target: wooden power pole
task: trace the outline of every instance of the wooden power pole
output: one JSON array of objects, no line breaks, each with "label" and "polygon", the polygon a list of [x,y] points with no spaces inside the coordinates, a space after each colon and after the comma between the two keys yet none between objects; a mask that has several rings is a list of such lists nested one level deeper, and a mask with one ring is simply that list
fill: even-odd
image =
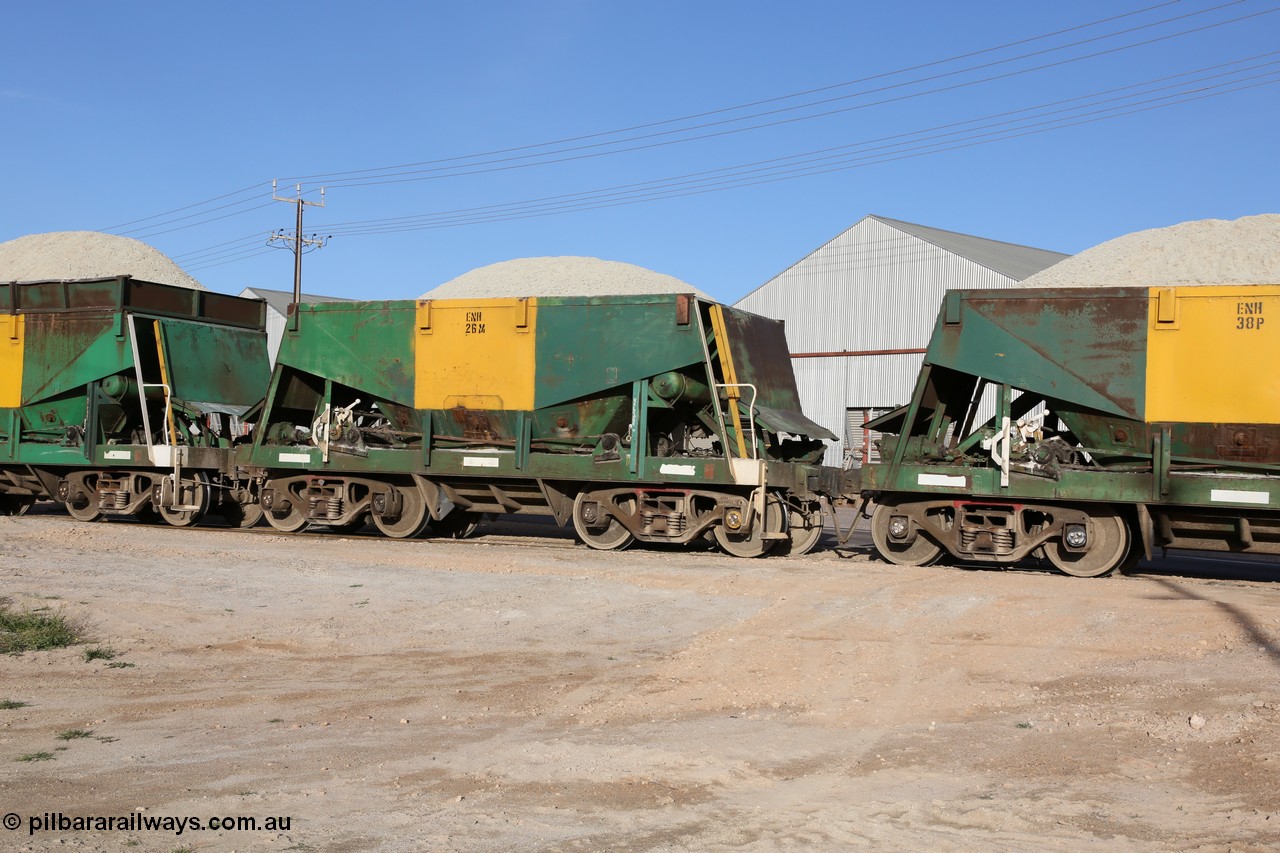
[{"label": "wooden power pole", "polygon": [[322,248],[329,238],[320,236],[314,234],[308,237],[303,235],[303,214],[304,206],[324,207],[324,188],[320,188],[320,201],[307,201],[302,197],[301,184],[296,185],[296,196],[292,198],[277,196],[277,181],[273,179],[273,200],[291,203],[296,206],[296,224],[294,233],[290,235],[282,230],[272,233],[267,243],[279,242],[289,244],[295,256],[294,267],[293,301],[289,329],[295,331],[298,327],[298,308],[301,300],[302,256],[307,247]]}]

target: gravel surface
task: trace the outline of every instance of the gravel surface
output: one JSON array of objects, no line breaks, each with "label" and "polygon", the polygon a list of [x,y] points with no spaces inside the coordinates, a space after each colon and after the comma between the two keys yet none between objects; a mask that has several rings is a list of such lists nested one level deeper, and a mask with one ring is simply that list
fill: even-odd
[{"label": "gravel surface", "polygon": [[475,269],[422,294],[422,298],[470,298],[533,296],[587,296],[625,294],[694,293],[703,298],[711,298],[679,279],[631,264],[588,257],[562,256],[524,258],[500,262]]},{"label": "gravel surface", "polygon": [[[370,535],[281,535],[270,531],[184,530],[126,522],[80,524],[38,508],[24,518],[0,517],[0,590],[16,607],[60,611],[90,631],[90,645],[2,658],[0,726],[0,812],[19,816],[19,830],[0,829],[0,848],[16,851],[430,851],[434,853],[839,851],[1260,853],[1280,849],[1280,610],[1275,571],[1255,582],[1145,572],[1084,581],[1043,572],[894,567],[871,560],[866,545],[796,558],[736,559],[709,552],[593,552],[541,524],[544,535],[497,533],[516,524],[484,526],[475,540],[393,541]],[[32,816],[291,817],[283,831],[121,831],[58,829],[28,835]],[[114,659],[85,660],[93,647],[111,649]],[[1202,567],[1235,559],[1207,554]]]},{"label": "gravel surface", "polygon": [[160,251],[138,240],[92,231],[71,231],[28,235],[0,244],[0,281],[66,280],[130,275],[140,280],[202,290],[206,289]]},{"label": "gravel surface", "polygon": [[1168,227],[1131,233],[1106,242],[1066,259],[1022,281],[1018,287],[1080,287],[1238,284],[1280,284],[1280,214],[1263,214],[1230,221],[1213,219],[1187,222]]}]

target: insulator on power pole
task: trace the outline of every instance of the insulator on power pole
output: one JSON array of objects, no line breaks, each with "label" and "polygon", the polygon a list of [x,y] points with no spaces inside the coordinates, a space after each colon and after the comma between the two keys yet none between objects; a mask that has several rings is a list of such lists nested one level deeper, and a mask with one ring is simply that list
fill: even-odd
[{"label": "insulator on power pole", "polygon": [[273,200],[290,203],[296,205],[296,226],[292,236],[287,236],[282,229],[271,236],[269,243],[277,241],[290,244],[295,256],[294,272],[293,306],[290,326],[291,330],[296,330],[298,321],[298,306],[301,300],[302,256],[305,247],[322,248],[330,237],[318,238],[314,233],[309,237],[303,236],[303,212],[304,206],[324,207],[324,188],[320,188],[320,201],[307,201],[302,197],[301,184],[296,184],[296,197],[281,197],[276,194],[277,180],[273,179]]}]

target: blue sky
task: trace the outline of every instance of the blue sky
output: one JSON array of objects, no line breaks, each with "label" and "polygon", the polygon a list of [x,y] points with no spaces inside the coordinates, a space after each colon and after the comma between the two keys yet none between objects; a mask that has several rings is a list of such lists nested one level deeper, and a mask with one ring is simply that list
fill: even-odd
[{"label": "blue sky", "polygon": [[0,84],[4,184],[0,241],[45,231],[101,230],[144,239],[215,291],[292,287],[292,255],[265,243],[272,230],[293,230],[293,206],[271,201],[271,179],[290,197],[297,182],[310,201],[326,186],[325,208],[307,207],[304,234],[333,235],[327,246],[304,257],[305,290],[357,298],[409,298],[480,265],[530,255],[585,255],[630,262],[679,277],[728,302],[745,294],[869,213],[1070,254],[1128,232],[1202,218],[1230,218],[1280,210],[1280,3],[1243,0],[871,4],[847,2],[546,2],[374,3],[24,3],[10,10]]}]

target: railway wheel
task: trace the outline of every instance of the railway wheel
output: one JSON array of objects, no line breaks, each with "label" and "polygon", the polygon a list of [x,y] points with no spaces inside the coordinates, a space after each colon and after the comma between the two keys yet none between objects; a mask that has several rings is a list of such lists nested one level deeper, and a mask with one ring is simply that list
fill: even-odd
[{"label": "railway wheel", "polygon": [[152,506],[148,503],[141,506],[132,516],[141,523],[148,524],[160,524],[163,520],[159,514]]},{"label": "railway wheel", "polygon": [[469,538],[475,532],[483,518],[483,513],[471,512],[456,508],[442,519],[430,521],[430,528],[434,534],[445,538],[460,539]]},{"label": "railway wheel", "polygon": [[602,526],[598,522],[601,506],[605,502],[589,492],[580,492],[575,499],[572,514],[574,530],[586,545],[594,549],[601,550],[622,550],[634,542],[634,536],[614,516],[609,516],[606,523]]},{"label": "railway wheel", "polygon": [[415,486],[397,487],[401,497],[401,512],[397,518],[390,519],[375,515],[373,521],[378,530],[387,537],[398,539],[411,538],[419,535],[425,530],[430,519],[425,498]]},{"label": "railway wheel", "polygon": [[31,495],[23,495],[5,494],[0,496],[0,515],[11,516],[18,516],[25,515],[35,503],[36,498]]},{"label": "railway wheel", "polygon": [[283,533],[292,533],[300,531],[309,524],[300,507],[301,502],[297,494],[284,485],[278,485],[270,481],[264,486],[264,491],[268,491],[275,496],[272,508],[264,511],[264,515],[271,527]]},{"label": "railway wheel", "polygon": [[[1054,567],[1066,574],[1077,577],[1099,577],[1108,574],[1119,566],[1130,552],[1130,528],[1121,515],[1113,509],[1106,507],[1088,509],[1091,543],[1086,551],[1068,551],[1061,539],[1045,543],[1044,547],[1045,555]],[[1064,536],[1071,535],[1069,530]]]},{"label": "railway wheel", "polygon": [[714,538],[722,550],[731,555],[742,558],[754,558],[762,556],[774,548],[776,544],[785,540],[765,538],[765,533],[782,533],[788,529],[788,510],[779,499],[773,496],[767,496],[763,518],[756,518],[748,533],[733,532],[723,524],[716,525],[713,529]]},{"label": "railway wheel", "polygon": [[76,520],[86,522],[97,521],[102,517],[102,513],[97,504],[96,495],[97,474],[89,474],[84,476],[80,484],[82,489],[71,499],[66,501],[64,505],[69,515]]},{"label": "railway wheel", "polygon": [[815,503],[804,510],[790,507],[788,511],[789,519],[788,525],[789,539],[784,541],[782,546],[777,547],[778,552],[790,556],[802,556],[809,553],[815,548],[823,533],[823,517],[820,505]]},{"label": "railway wheel", "polygon": [[91,522],[99,520],[102,517],[102,513],[95,504],[90,502],[78,503],[69,501],[65,503],[66,510],[75,520],[86,522]]},{"label": "railway wheel", "polygon": [[244,529],[256,526],[263,519],[264,511],[260,504],[256,503],[243,504],[233,501],[227,501],[220,506],[219,513],[230,526]]},{"label": "railway wheel", "polygon": [[1131,543],[1126,556],[1118,566],[1116,570],[1122,574],[1130,572],[1136,568],[1141,561],[1145,557],[1144,548],[1140,539],[1130,534]]},{"label": "railway wheel", "polygon": [[914,538],[908,542],[895,542],[891,535],[891,529],[894,525],[893,517],[898,508],[895,504],[879,504],[873,512],[871,519],[871,531],[873,543],[880,557],[886,561],[901,566],[924,566],[935,562],[943,553],[943,548],[935,543],[918,530]]},{"label": "railway wheel", "polygon": [[201,472],[194,472],[189,480],[185,479],[180,482],[178,492],[174,497],[175,503],[187,508],[181,509],[161,506],[157,508],[162,519],[171,526],[180,527],[187,527],[196,523],[209,508],[211,494],[207,476]]}]

